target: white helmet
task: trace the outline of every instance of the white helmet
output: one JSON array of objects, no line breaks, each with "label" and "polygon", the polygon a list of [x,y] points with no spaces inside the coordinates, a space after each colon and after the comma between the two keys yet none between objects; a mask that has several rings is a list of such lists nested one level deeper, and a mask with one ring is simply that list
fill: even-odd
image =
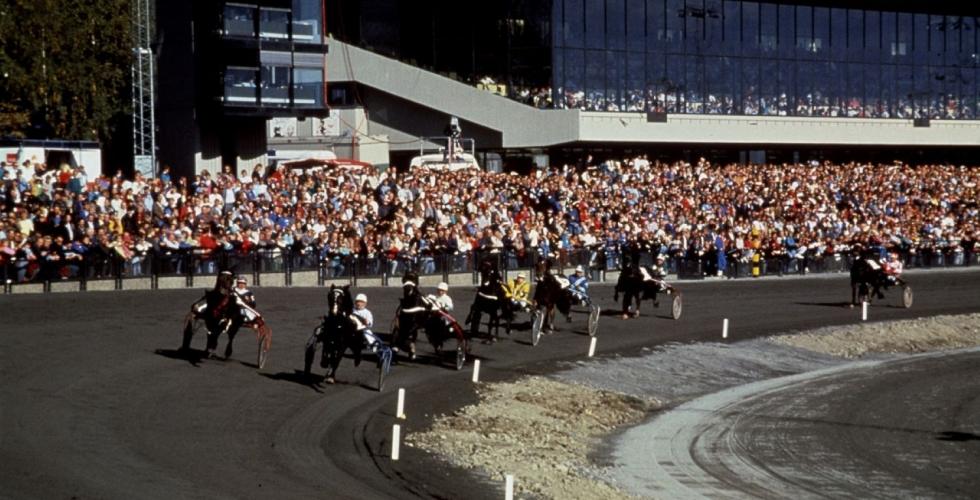
[{"label": "white helmet", "polygon": [[358,302],[362,302],[367,303],[367,297],[365,294],[361,293],[355,297],[355,303]]},{"label": "white helmet", "polygon": [[526,279],[526,277],[525,273],[521,272],[517,274],[516,278],[519,279]]},{"label": "white helmet", "polygon": [[665,258],[663,254],[658,254],[656,258],[656,261],[661,262],[665,260]]},{"label": "white helmet", "polygon": [[437,286],[437,290],[443,291],[447,291],[448,293],[449,288],[448,284],[444,282],[440,282]]},{"label": "white helmet", "polygon": [[575,273],[584,273],[584,269],[583,266],[580,265],[575,268]]}]

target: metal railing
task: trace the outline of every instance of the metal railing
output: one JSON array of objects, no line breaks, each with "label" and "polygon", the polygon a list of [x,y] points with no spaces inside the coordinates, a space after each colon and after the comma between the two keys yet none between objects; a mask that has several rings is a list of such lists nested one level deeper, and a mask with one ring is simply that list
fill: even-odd
[{"label": "metal railing", "polygon": [[[335,282],[389,285],[409,271],[445,281],[454,276],[477,283],[479,263],[489,259],[501,270],[508,273],[523,271],[531,275],[535,264],[541,256],[552,258],[558,272],[569,275],[576,266],[583,266],[592,281],[603,282],[612,279],[606,274],[620,270],[624,253],[613,247],[581,248],[542,253],[535,249],[521,250],[510,248],[481,249],[470,251],[356,255],[345,251],[336,252],[314,247],[261,247],[208,250],[203,249],[155,250],[125,258],[116,252],[91,254],[79,259],[58,261],[34,260],[27,261],[6,256],[0,263],[0,281],[6,294],[23,285],[42,285],[43,291],[50,291],[53,283],[78,283],[78,290],[87,290],[91,282],[100,282],[102,289],[124,289],[124,280],[137,279],[149,280],[147,288],[160,288],[160,280],[170,278],[167,287],[172,288],[175,282],[190,287],[210,286],[213,277],[223,269],[246,276],[256,285],[270,284],[320,286]],[[729,253],[722,266],[716,253],[679,252],[669,252],[666,264],[670,274],[681,280],[702,279],[715,276],[736,279],[755,277],[849,272],[852,262],[850,254],[833,253],[827,254],[800,253],[795,255],[758,253],[758,257]],[[968,249],[956,248],[936,249],[925,248],[899,252],[906,269],[980,266],[980,254]],[[650,252],[628,252],[642,265],[653,265],[655,255]],[[295,279],[301,276],[305,278],[298,284]]]}]

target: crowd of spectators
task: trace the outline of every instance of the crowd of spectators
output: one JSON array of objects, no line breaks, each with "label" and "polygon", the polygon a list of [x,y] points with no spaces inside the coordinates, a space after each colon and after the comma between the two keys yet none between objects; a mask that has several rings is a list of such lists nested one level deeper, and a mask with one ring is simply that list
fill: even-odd
[{"label": "crowd of spectators", "polygon": [[625,248],[679,256],[717,255],[745,261],[757,252],[792,260],[845,253],[857,245],[902,252],[906,259],[942,254],[952,262],[969,262],[979,233],[980,168],[953,165],[847,164],[814,163],[771,165],[714,164],[707,161],[662,163],[641,158],[595,162],[589,157],[578,163],[522,175],[474,170],[453,172],[340,169],[299,171],[259,166],[236,174],[231,168],[175,180],[166,167],[158,178],[111,176],[87,178],[82,168],[48,167],[33,160],[4,167],[0,192],[0,277],[16,282],[104,276],[116,273],[136,276],[154,272],[213,272],[223,259],[261,253],[278,262],[286,256],[304,266],[325,266],[331,274],[344,274],[353,259],[372,264],[362,272],[398,272],[400,266],[416,265],[431,273],[436,258],[447,258],[460,265],[473,250],[500,255],[510,267],[530,255],[556,256],[583,249],[594,266],[614,266]]},{"label": "crowd of spectators", "polygon": [[645,90],[625,91],[620,95],[615,91],[590,90],[586,91],[559,87],[557,101],[553,99],[553,88],[548,86],[529,87],[499,85],[488,77],[478,82],[479,87],[528,105],[543,109],[552,108],[610,112],[653,112],[683,114],[872,118],[893,118],[904,119],[927,118],[939,120],[976,119],[974,107],[952,95],[939,94],[912,98],[905,96],[888,100],[853,97],[829,96],[817,91],[793,98],[782,92],[767,94],[750,87],[741,97],[727,93],[705,93],[680,91],[668,84]]}]

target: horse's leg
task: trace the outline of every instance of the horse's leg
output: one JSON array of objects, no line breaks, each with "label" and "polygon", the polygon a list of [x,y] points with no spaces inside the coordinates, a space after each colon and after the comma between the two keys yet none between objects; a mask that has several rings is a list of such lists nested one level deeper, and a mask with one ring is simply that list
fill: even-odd
[{"label": "horse's leg", "polygon": [[338,341],[335,340],[330,343],[329,349],[332,351],[328,354],[328,347],[326,341],[324,344],[324,356],[329,356],[328,358],[329,370],[324,380],[329,384],[333,384],[336,380],[336,374],[342,357],[346,349],[343,344],[338,345]]},{"label": "horse's leg", "polygon": [[218,338],[221,332],[220,326],[220,322],[211,317],[206,317],[205,322],[207,330],[207,335],[206,350],[209,357],[213,355],[218,343]]},{"label": "horse's leg", "polygon": [[181,349],[185,351],[190,349],[190,345],[194,334],[193,325],[195,320],[194,313],[190,312],[185,319]]},{"label": "horse's leg", "polygon": [[224,356],[227,360],[230,358],[233,352],[233,341],[243,322],[241,319],[234,319],[230,325],[227,334],[228,338]]}]

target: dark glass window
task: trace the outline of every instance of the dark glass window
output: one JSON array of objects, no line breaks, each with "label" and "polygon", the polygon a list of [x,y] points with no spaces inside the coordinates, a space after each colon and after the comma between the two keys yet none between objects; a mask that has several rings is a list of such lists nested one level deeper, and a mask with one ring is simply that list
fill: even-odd
[{"label": "dark glass window", "polygon": [[792,5],[778,5],[778,51],[781,57],[794,57],[796,42],[795,36],[796,31],[795,26],[796,22],[795,15],[796,6]]},{"label": "dark glass window", "polygon": [[625,80],[625,60],[623,52],[615,51],[607,51],[605,54],[606,60],[605,64],[606,70],[606,106],[608,111],[622,111],[624,108],[624,95],[626,87]]},{"label": "dark glass window", "polygon": [[606,43],[605,34],[605,17],[604,0],[585,0],[585,27],[586,47],[594,49],[604,48]]},{"label": "dark glass window", "polygon": [[646,48],[646,0],[628,0],[626,6],[626,32],[627,48],[632,51],[644,51]]},{"label": "dark glass window", "polygon": [[741,10],[741,2],[732,0],[725,0],[723,4],[723,28],[724,26],[722,51],[726,54],[733,55],[739,55],[741,50],[742,27]]},{"label": "dark glass window", "polygon": [[759,80],[759,64],[758,59],[743,59],[741,66],[742,80],[742,113],[748,115],[756,115],[760,114]]},{"label": "dark glass window", "polygon": [[261,69],[261,102],[263,106],[289,106],[289,93],[291,82],[289,66],[283,66],[264,64]]},{"label": "dark glass window", "polygon": [[856,9],[849,9],[847,17],[847,48],[848,60],[863,60],[864,52],[864,11]]},{"label": "dark glass window", "polygon": [[290,14],[288,10],[262,8],[260,11],[260,37],[270,39],[289,39],[289,34],[288,28]]},{"label": "dark glass window", "polygon": [[223,28],[225,36],[244,37],[253,38],[256,36],[254,23],[256,10],[256,6],[252,5],[226,4],[224,8],[223,21]]},{"label": "dark glass window", "polygon": [[586,52],[586,93],[587,109],[606,111],[606,86],[605,82],[606,74],[606,62],[604,50],[590,50]]},{"label": "dark glass window", "polygon": [[765,57],[771,57],[776,53],[778,44],[778,6],[774,4],[764,3],[760,5],[760,35],[759,48]]},{"label": "dark glass window", "polygon": [[293,37],[294,41],[302,43],[320,43],[322,39],[322,29],[323,17],[321,0],[292,0],[293,32]]},{"label": "dark glass window", "polygon": [[605,18],[606,47],[611,49],[622,50],[626,48],[626,23],[625,0],[610,0],[606,1]]},{"label": "dark glass window", "polygon": [[822,7],[818,7],[813,9],[813,42],[810,51],[816,59],[826,59],[830,46],[830,9]]},{"label": "dark glass window", "polygon": [[294,68],[293,91],[294,104],[299,107],[304,107],[323,108],[323,71],[319,68],[308,68],[298,67]]},{"label": "dark glass window", "polygon": [[866,11],[864,23],[865,28],[864,37],[864,60],[868,62],[876,62],[881,60],[881,17],[880,12],[874,11]]},{"label": "dark glass window", "polygon": [[646,107],[645,102],[645,86],[646,70],[645,65],[646,59],[643,53],[636,52],[627,54],[626,78],[627,90],[628,90],[626,106],[628,111],[644,111]]},{"label": "dark glass window", "polygon": [[258,72],[257,68],[241,67],[227,67],[224,76],[224,102],[231,104],[255,104],[257,99],[257,80]]},{"label": "dark glass window", "polygon": [[839,61],[846,59],[848,38],[847,23],[847,9],[834,8],[830,10],[831,20],[830,37],[831,59]]},{"label": "dark glass window", "polygon": [[742,30],[741,34],[742,46],[742,53],[745,55],[757,55],[759,51],[759,36],[760,32],[759,11],[759,4],[752,2],[744,2],[741,10],[742,18]]},{"label": "dark glass window", "polygon": [[724,29],[723,22],[723,10],[721,0],[704,0],[704,44],[706,53],[713,54],[720,54],[722,46],[722,38]]},{"label": "dark glass window", "polygon": [[812,58],[816,51],[816,47],[813,38],[813,24],[812,13],[813,9],[809,6],[796,6],[796,41],[795,45],[796,53],[800,58]]},{"label": "dark glass window", "polygon": [[585,60],[584,51],[580,49],[565,49],[565,73],[566,77],[564,90],[565,94],[564,100],[567,108],[584,108],[586,103],[585,88],[586,73],[585,75]]},{"label": "dark glass window", "polygon": [[668,50],[675,51],[683,47],[685,24],[685,4],[684,0],[666,0],[666,29],[663,36],[664,43]]},{"label": "dark glass window", "polygon": [[563,12],[564,20],[563,24],[565,37],[564,42],[566,47],[585,47],[585,42],[584,25],[585,20],[584,15],[584,0],[564,0],[564,8]]},{"label": "dark glass window", "polygon": [[667,78],[665,83],[666,101],[666,110],[670,113],[683,113],[685,108],[684,103],[686,90],[685,73],[685,66],[686,58],[678,55],[668,55],[666,58],[666,74]]}]

